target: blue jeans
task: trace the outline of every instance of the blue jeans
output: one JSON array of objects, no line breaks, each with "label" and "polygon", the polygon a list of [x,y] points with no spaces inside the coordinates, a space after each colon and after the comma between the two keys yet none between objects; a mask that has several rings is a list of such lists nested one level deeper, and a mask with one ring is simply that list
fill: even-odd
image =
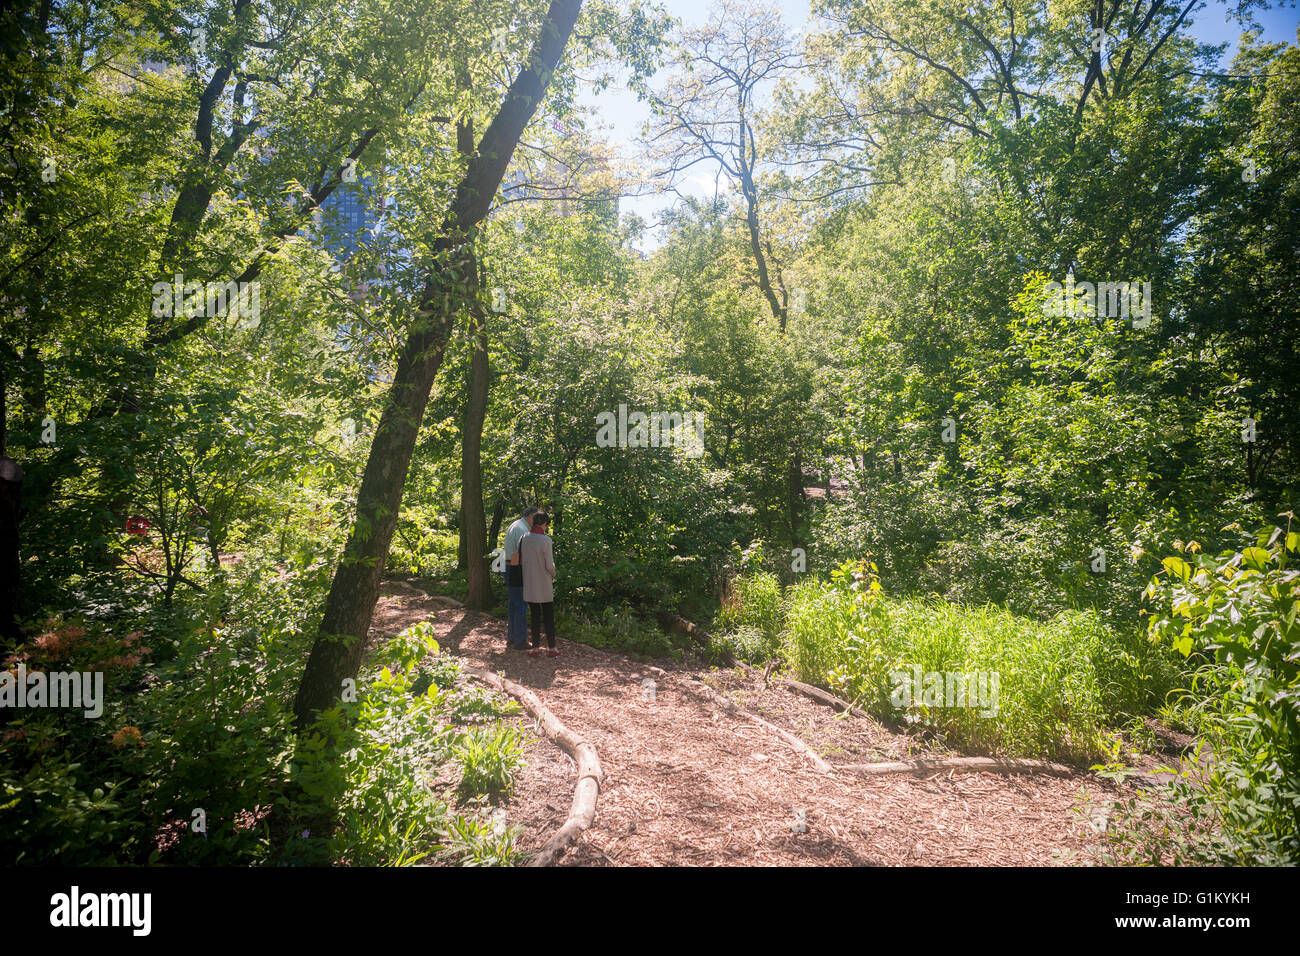
[{"label": "blue jeans", "polygon": [[508,596],[507,640],[509,644],[516,646],[523,646],[527,644],[526,604],[524,600],[522,587],[509,587],[508,571],[503,574]]}]

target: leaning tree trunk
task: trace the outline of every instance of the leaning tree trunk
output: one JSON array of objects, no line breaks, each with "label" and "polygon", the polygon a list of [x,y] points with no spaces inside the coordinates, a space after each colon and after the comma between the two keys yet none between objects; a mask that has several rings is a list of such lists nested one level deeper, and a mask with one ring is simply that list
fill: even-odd
[{"label": "leaning tree trunk", "polygon": [[356,518],[328,596],[324,616],[294,705],[299,728],[306,728],[314,714],[337,701],[345,679],[356,676],[400,506],[402,493],[417,435],[433,381],[441,364],[451,330],[445,320],[431,310],[417,318],[401,355],[373,441],[358,496]]},{"label": "leaning tree trunk", "polygon": [[345,680],[356,678],[402,498],[403,488],[430,389],[443,358],[459,306],[476,277],[466,261],[473,231],[485,218],[524,128],[534,115],[575,24],[583,0],[553,0],[524,69],[511,84],[494,119],[487,128],[456,191],[453,203],[434,248],[434,272],[428,277],[389,391],[369,454],[357,500],[356,517],[327,598],[325,612],[293,707],[299,732],[309,727],[316,713],[337,703]]}]

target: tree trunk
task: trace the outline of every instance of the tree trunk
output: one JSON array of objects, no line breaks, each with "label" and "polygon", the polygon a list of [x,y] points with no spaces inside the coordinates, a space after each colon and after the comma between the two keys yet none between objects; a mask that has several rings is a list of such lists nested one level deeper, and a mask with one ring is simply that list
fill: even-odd
[{"label": "tree trunk", "polygon": [[489,390],[489,361],[486,325],[482,307],[475,303],[470,306],[472,352],[469,390],[462,435],[461,531],[466,547],[466,561],[468,576],[467,607],[476,610],[486,610],[492,605],[492,594],[485,551],[486,527],[482,491],[481,441]]},{"label": "tree trunk", "polygon": [[5,368],[5,362],[9,350],[6,342],[0,342],[0,458],[7,457],[7,378]]},{"label": "tree trunk", "polygon": [[402,492],[431,386],[442,362],[452,325],[432,310],[421,309],[401,355],[369,454],[357,500],[356,518],[328,596],[320,631],[311,652],[294,707],[300,729],[305,728],[316,712],[337,702],[344,679],[355,678],[401,504]]},{"label": "tree trunk", "polygon": [[21,612],[21,549],[19,525],[22,513],[21,498],[24,471],[14,460],[0,456],[0,651],[14,650],[22,640],[22,634],[18,623]]},{"label": "tree trunk", "polygon": [[23,638],[17,621],[21,611],[21,592],[20,588],[21,556],[19,524],[22,516],[21,498],[24,474],[17,462],[7,457],[5,426],[7,416],[6,385],[3,364],[0,364],[0,651],[14,650]]},{"label": "tree trunk", "polygon": [[356,518],[327,599],[325,612],[294,703],[297,730],[305,731],[316,715],[339,700],[344,680],[356,678],[397,517],[405,480],[432,383],[441,364],[454,321],[453,294],[458,307],[476,277],[466,266],[470,233],[485,218],[525,126],[534,115],[575,24],[583,0],[553,0],[525,68],[510,85],[497,114],[487,128],[462,179],[434,249],[435,267],[428,277],[389,391],[358,492]]},{"label": "tree trunk", "polygon": [[47,392],[45,366],[40,349],[29,342],[23,353],[23,395],[26,408],[25,425],[28,432],[38,434],[42,428],[41,423],[47,414]]},{"label": "tree trunk", "polygon": [[[1254,441],[1245,442],[1246,446],[1246,475],[1248,488],[1253,492],[1256,490],[1257,483],[1256,464],[1256,459],[1254,453]],[[1253,407],[1249,412],[1249,417],[1252,422],[1255,420],[1255,411]],[[1256,436],[1251,435],[1252,439]]]},{"label": "tree trunk", "polygon": [[498,499],[495,506],[485,545],[485,551],[489,554],[495,550],[499,538],[501,525],[504,519],[505,503],[502,499]]},{"label": "tree trunk", "polygon": [[[759,223],[757,213],[757,191],[748,167],[742,164],[741,171],[741,186],[746,205],[746,222],[750,240],[751,252],[754,258],[760,289],[768,303],[774,317],[778,322],[779,330],[785,332],[787,311],[783,302],[779,301],[769,273],[767,260],[762,250]],[[782,299],[786,293],[782,282]]]},{"label": "tree trunk", "polygon": [[787,471],[787,500],[790,524],[791,540],[794,547],[804,547],[802,521],[802,507],[804,499],[802,459],[801,453],[796,450],[791,457]]},{"label": "tree trunk", "polygon": [[[746,223],[760,288],[778,324],[779,331],[785,335],[788,311],[788,296],[779,265],[774,262],[776,285],[772,282],[772,273],[764,253],[758,214],[757,188],[749,165],[743,159],[744,139],[747,124],[741,119],[741,143],[740,182],[746,210]],[[796,449],[787,465],[787,502],[792,544],[797,547],[802,546],[802,506],[804,498],[801,453]],[[752,143],[753,135],[751,131],[749,135]],[[780,299],[777,293],[779,285]]]}]

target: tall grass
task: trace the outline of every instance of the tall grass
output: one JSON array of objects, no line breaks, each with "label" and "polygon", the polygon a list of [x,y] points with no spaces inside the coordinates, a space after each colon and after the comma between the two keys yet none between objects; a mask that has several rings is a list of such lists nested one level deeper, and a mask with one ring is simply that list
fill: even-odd
[{"label": "tall grass", "polygon": [[[1157,706],[1174,679],[1173,665],[1138,638],[1120,639],[1107,632],[1098,615],[1090,611],[1061,612],[1045,622],[1021,616],[995,606],[973,607],[919,599],[887,599],[868,571],[840,572],[836,583],[808,582],[789,591],[782,647],[787,661],[798,679],[831,687],[887,721],[917,723],[937,731],[953,746],[990,754],[1088,761],[1104,756],[1106,733]],[[976,707],[928,705],[913,700],[900,708],[894,696],[899,671],[911,674],[915,665],[924,671],[998,674],[997,712],[984,716]]]}]

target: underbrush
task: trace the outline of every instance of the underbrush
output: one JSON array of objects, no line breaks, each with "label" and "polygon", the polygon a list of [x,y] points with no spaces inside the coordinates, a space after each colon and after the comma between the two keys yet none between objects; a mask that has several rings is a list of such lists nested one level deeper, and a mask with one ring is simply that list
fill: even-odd
[{"label": "underbrush", "polygon": [[[525,739],[512,727],[500,725],[500,718],[519,712],[517,705],[479,690],[455,690],[456,662],[441,657],[429,625],[421,622],[390,640],[375,656],[357,700],[326,712],[299,748],[293,776],[303,800],[295,809],[302,818],[332,812],[335,824],[331,837],[317,846],[294,846],[291,855],[301,862],[337,862],[359,865],[412,864],[426,857],[443,862],[480,864],[512,862],[516,832],[493,825],[485,816],[487,800],[508,796],[521,761]],[[466,813],[448,804],[446,794],[453,790]],[[432,674],[419,672],[433,660]],[[418,682],[424,691],[412,693]]]},{"label": "underbrush", "polygon": [[755,663],[768,659],[778,649],[785,618],[785,598],[781,582],[775,574],[765,570],[754,570],[741,573],[731,580],[726,598],[714,618],[715,637],[720,646],[742,660]]},{"label": "underbrush", "polygon": [[517,831],[490,815],[488,803],[510,792],[525,741],[501,723],[515,705],[479,691],[456,690],[457,662],[439,653],[425,624],[386,642],[365,665],[354,689],[301,740],[293,733],[291,705],[329,574],[323,563],[276,573],[234,570],[187,606],[179,603],[162,613],[119,583],[116,601],[86,601],[86,613],[52,618],[5,663],[9,670],[100,671],[104,676],[102,716],[86,717],[81,709],[0,709],[0,858],[27,865],[199,864],[204,865],[313,864],[509,863],[515,860]]},{"label": "underbrush", "polygon": [[1205,762],[1191,761],[1170,787],[1172,806],[1149,799],[1121,804],[1105,845],[1104,859],[1117,863],[1162,862],[1180,865],[1294,865],[1300,861],[1300,623],[1300,570],[1292,566],[1300,549],[1300,535],[1288,527],[1264,528],[1250,544],[1212,556],[1202,554],[1197,542],[1175,543],[1179,554],[1165,557],[1146,594],[1158,607],[1148,627],[1152,639],[1173,648],[1193,665],[1190,678],[1165,709],[1166,720],[1196,732],[1205,752]]},{"label": "underbrush", "polygon": [[787,606],[786,591],[778,572],[777,551],[759,539],[742,548],[733,544],[731,556],[724,571],[721,601],[712,611],[711,630],[715,647],[720,657],[728,653],[740,660],[753,664],[765,662],[778,654]]},{"label": "underbrush", "polygon": [[577,610],[556,610],[557,636],[590,646],[616,650],[640,659],[667,659],[680,662],[691,646],[689,639],[665,633],[657,624],[638,615],[629,608],[607,607],[599,614]]}]

